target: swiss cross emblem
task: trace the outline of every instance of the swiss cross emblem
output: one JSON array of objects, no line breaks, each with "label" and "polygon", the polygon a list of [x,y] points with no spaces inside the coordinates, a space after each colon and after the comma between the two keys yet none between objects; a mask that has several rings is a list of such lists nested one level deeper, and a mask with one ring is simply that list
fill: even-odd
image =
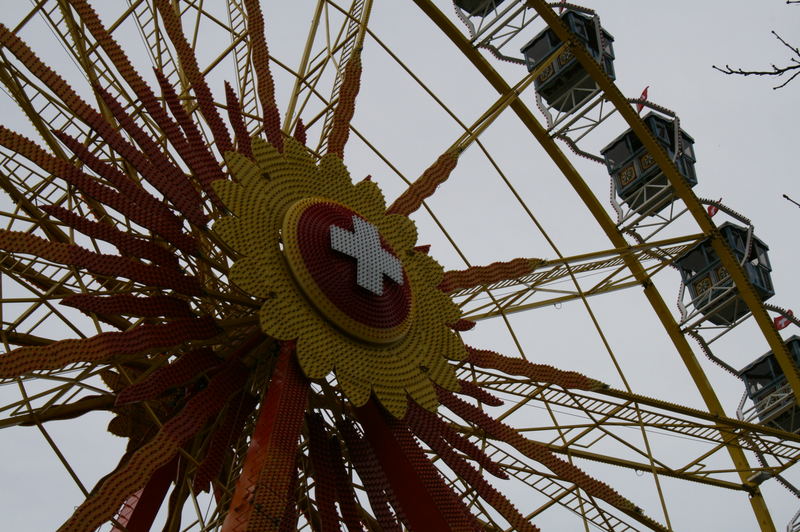
[{"label": "swiss cross emblem", "polygon": [[356,215],[352,215],[353,231],[349,231],[335,225],[330,225],[331,248],[356,259],[357,263],[357,281],[358,285],[379,296],[383,295],[383,276],[387,277],[396,283],[403,284],[403,275],[400,260],[382,247],[378,231],[375,226]]},{"label": "swiss cross emblem", "polygon": [[402,262],[389,244],[383,238],[378,227],[363,216],[345,205],[321,198],[308,198],[293,205],[286,214],[282,230],[284,253],[291,271],[300,288],[325,319],[338,328],[359,339],[378,344],[398,341],[410,327],[413,303],[410,282]]}]

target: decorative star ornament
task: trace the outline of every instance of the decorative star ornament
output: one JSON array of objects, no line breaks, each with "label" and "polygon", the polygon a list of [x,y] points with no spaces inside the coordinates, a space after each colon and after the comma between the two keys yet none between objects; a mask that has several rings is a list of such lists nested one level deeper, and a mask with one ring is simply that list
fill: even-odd
[{"label": "decorative star ornament", "polygon": [[262,332],[281,341],[296,341],[296,353],[302,371],[309,379],[324,379],[333,372],[344,395],[357,407],[366,403],[372,394],[396,418],[404,417],[409,398],[430,411],[438,405],[436,386],[449,390],[460,389],[451,360],[463,360],[467,355],[466,347],[450,325],[459,320],[459,309],[439,288],[444,270],[426,253],[416,250],[416,227],[407,216],[388,213],[382,193],[373,181],[353,182],[341,158],[331,153],[317,160],[295,139],[285,138],[283,153],[257,137],[252,139],[254,160],[231,152],[226,159],[236,181],[216,181],[214,189],[233,215],[215,222],[214,232],[240,254],[231,271],[231,280],[243,291],[264,301],[259,315]]}]

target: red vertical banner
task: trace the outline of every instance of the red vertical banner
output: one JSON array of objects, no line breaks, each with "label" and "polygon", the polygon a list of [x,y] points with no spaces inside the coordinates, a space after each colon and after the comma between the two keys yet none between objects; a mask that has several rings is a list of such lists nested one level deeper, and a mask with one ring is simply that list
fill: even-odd
[{"label": "red vertical banner", "polygon": [[241,473],[236,486],[230,507],[222,528],[223,532],[242,532],[249,529],[280,531],[281,519],[286,513],[286,508],[290,503],[292,479],[296,474],[296,459],[300,434],[303,424],[303,415],[306,409],[308,382],[302,374],[294,356],[294,342],[283,342],[268,390],[260,411]]},{"label": "red vertical banner", "polygon": [[112,532],[121,532],[123,527],[126,532],[145,532],[149,531],[164,499],[171,483],[174,479],[178,468],[178,456],[154,472],[144,488],[131,495],[126,499],[116,517]]},{"label": "red vertical banner", "polygon": [[477,528],[471,515],[455,493],[444,483],[437,470],[424,454],[405,425],[384,412],[373,399],[357,409],[358,419],[364,429],[365,437],[370,444],[402,509],[411,530],[424,530],[433,532],[468,531]]}]

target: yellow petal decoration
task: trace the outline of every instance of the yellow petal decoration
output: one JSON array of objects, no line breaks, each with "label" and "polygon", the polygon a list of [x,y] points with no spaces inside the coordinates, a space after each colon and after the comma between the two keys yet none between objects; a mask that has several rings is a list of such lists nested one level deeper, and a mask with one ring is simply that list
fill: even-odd
[{"label": "yellow petal decoration", "polygon": [[[425,254],[414,250],[417,234],[414,222],[402,215],[387,215],[385,201],[379,187],[369,180],[354,184],[344,163],[337,155],[328,154],[318,160],[298,141],[286,138],[283,154],[261,138],[252,139],[254,160],[232,152],[225,157],[235,181],[214,183],[215,191],[233,215],[216,221],[214,229],[220,239],[241,255],[232,268],[231,279],[242,290],[263,301],[259,316],[262,331],[278,340],[296,340],[297,357],[303,371],[310,379],[322,379],[334,371],[340,391],[357,407],[367,403],[372,393],[393,416],[404,417],[408,397],[430,411],[438,406],[434,384],[453,390],[458,389],[454,368],[447,360],[461,360],[468,355],[458,335],[447,326],[460,318],[458,308],[437,287],[443,275],[442,267]],[[408,313],[405,321],[377,340],[345,319],[330,319],[337,312],[297,264],[302,260],[297,239],[286,234],[286,223],[297,221],[301,207],[323,202],[351,211],[376,228],[384,244],[400,262],[409,286]],[[354,290],[364,290],[359,287],[345,287]]]}]

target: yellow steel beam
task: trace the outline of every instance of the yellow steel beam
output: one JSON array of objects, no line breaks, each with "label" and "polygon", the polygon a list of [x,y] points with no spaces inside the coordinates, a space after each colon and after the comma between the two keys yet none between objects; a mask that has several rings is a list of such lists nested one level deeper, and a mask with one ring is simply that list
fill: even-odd
[{"label": "yellow steel beam", "polygon": [[20,209],[33,219],[41,228],[51,241],[65,243],[70,241],[69,237],[63,232],[59,226],[54,223],[26,196],[19,190],[5,173],[0,172],[0,187]]},{"label": "yellow steel beam", "polygon": [[[61,104],[48,92],[36,84],[39,80],[34,81],[25,79],[20,72],[12,68],[11,64],[5,56],[0,51],[0,81],[5,85],[17,104],[34,126],[41,137],[54,154],[63,159],[69,160],[59,143],[53,135],[53,129],[40,112],[44,107],[41,106],[37,109],[29,95],[24,89],[20,79],[24,80],[41,97],[50,104],[58,108]],[[61,242],[70,242],[71,238],[37,208],[27,209],[26,204],[32,206],[32,202],[20,201],[19,205],[33,217],[51,239]],[[98,202],[86,196],[83,200],[96,215],[98,220],[105,220],[105,210]],[[19,193],[11,192],[9,187],[4,184],[3,188],[13,198],[19,198]],[[6,176],[2,178],[7,181]]]},{"label": "yellow steel beam", "polygon": [[21,333],[14,331],[10,331],[0,330],[0,341],[13,345],[24,346],[43,346],[48,345],[54,342],[54,340],[25,333]]},{"label": "yellow steel beam", "polygon": [[[550,7],[542,0],[527,0],[528,6],[533,7],[563,42],[570,43],[576,58],[603,91],[605,98],[612,102],[669,180],[679,198],[684,202],[702,230],[712,237],[711,244],[736,285],[741,296],[752,313],[789,382],[795,395],[796,401],[800,401],[800,375],[790,355],[741,265],[729,247],[723,240],[716,226],[689,186],[678,171],[673,162],[658,143],[624,96]],[[761,494],[755,491],[749,499],[762,530],[775,530],[774,524]],[[701,390],[708,405],[713,394],[713,402],[718,402],[708,382],[703,378]],[[739,463],[745,459],[742,452],[731,448],[737,470],[748,470]],[[743,481],[749,482],[744,473],[739,472]]]},{"label": "yellow steel beam", "polygon": [[102,410],[110,410],[113,406],[116,398],[112,395],[105,396],[96,396],[83,398],[73,403],[51,406],[43,410],[35,409],[30,413],[14,416],[0,420],[0,429],[18,425],[25,426],[56,420],[70,419],[87,413]]},{"label": "yellow steel beam", "polygon": [[[509,301],[502,298],[497,298],[496,302],[488,303],[481,307],[463,313],[463,318],[472,321],[478,321],[554,305],[557,305],[584,298],[638,286],[642,283],[636,281],[612,283],[602,287],[598,287],[587,291],[571,292],[562,296],[549,298],[527,303],[517,303],[523,294],[514,294],[518,296]],[[532,288],[532,292],[545,290]],[[481,308],[494,308],[480,312]]]},{"label": "yellow steel beam", "polygon": [[741,484],[707,476],[703,471],[699,471],[695,474],[652,464],[614,457],[603,454],[595,453],[574,447],[564,447],[552,444],[544,444],[555,452],[593,461],[599,462],[637,471],[649,471],[654,470],[657,474],[708,485],[716,487],[742,491],[750,491],[750,487]]},{"label": "yellow steel beam", "polygon": [[[328,43],[325,53],[319,51],[310,61],[306,59],[301,60],[300,70],[294,71],[273,57],[270,58],[294,77],[296,82],[291,96],[294,102],[290,101],[284,124],[285,131],[291,131],[296,118],[300,115],[313,94],[326,105],[317,115],[303,122],[307,129],[331,112],[339,98],[334,95],[329,99],[321,95],[316,88],[328,63],[334,55],[345,47],[352,37],[348,36],[341,38],[341,30],[335,44]],[[316,17],[321,17],[321,13],[315,13],[315,18],[311,24],[303,56],[311,52],[319,23]],[[323,6],[331,6],[337,10],[346,17],[350,17],[350,13],[337,5],[325,0],[318,0],[318,11],[321,11]],[[306,89],[308,92],[298,110],[294,110],[300,95]],[[324,54],[324,59],[317,59]]]},{"label": "yellow steel beam", "polygon": [[696,418],[727,427],[731,430],[738,430],[773,436],[788,441],[800,443],[800,435],[784,431],[765,425],[751,423],[728,417],[721,417],[712,413],[657,399],[612,388],[596,390],[598,394],[630,401],[643,405],[657,408],[677,414]]},{"label": "yellow steel beam", "polygon": [[[55,154],[64,157],[64,153],[60,145],[53,136],[50,124],[47,123],[34,106],[19,80],[24,79],[16,69],[12,70],[12,65],[4,53],[0,50],[0,82],[7,87],[9,93],[26,116],[31,122],[41,137]],[[42,97],[51,103],[53,99],[48,92],[40,90],[39,87],[35,87]],[[33,87],[33,82],[29,84]]]},{"label": "yellow steel beam", "polygon": [[[591,296],[641,285],[641,280],[630,280],[630,276],[614,279],[623,267],[618,268],[587,290],[558,290],[544,288],[549,284],[568,278],[577,273],[594,272],[619,266],[623,263],[622,254],[633,252],[645,261],[653,258],[647,255],[649,250],[677,243],[687,244],[669,250],[668,256],[678,256],[683,249],[702,238],[701,234],[630,246],[624,249],[613,249],[542,261],[541,266],[531,273],[524,276],[496,282],[489,285],[473,287],[457,291],[450,294],[452,298],[464,298],[457,303],[464,310],[481,293],[491,290],[519,288],[515,292],[502,295],[495,295],[492,302],[473,306],[463,312],[466,319],[479,320],[565,302],[587,296]],[[532,302],[525,302],[533,292],[549,292],[565,294],[561,296]],[[670,264],[670,260],[659,264],[647,272],[648,278]],[[582,262],[596,257],[611,257],[606,259],[593,262]],[[542,267],[553,266],[548,270]]]},{"label": "yellow steel beam", "polygon": [[[546,503],[526,515],[526,519],[530,520],[557,503],[581,516],[585,523],[590,522],[599,528],[607,530],[628,529],[639,530],[620,519],[619,515],[608,513],[604,507],[599,505],[595,498],[581,496],[580,490],[577,486],[550,473],[543,469],[538,470],[520,461],[503,450],[495,447],[492,456],[497,462],[502,464],[504,470],[511,476],[536,490],[549,499]],[[577,490],[573,499],[561,500],[566,496]],[[638,514],[633,516],[638,520],[642,516]],[[588,511],[584,506],[592,507]],[[632,515],[626,512],[628,516]]]},{"label": "yellow steel beam", "polygon": [[75,294],[53,279],[53,276],[45,276],[34,270],[30,266],[28,262],[23,262],[12,254],[4,251],[0,251],[0,270],[7,275],[15,275],[25,280],[38,288],[43,292],[48,292],[57,297],[66,297]]},{"label": "yellow steel beam", "polygon": [[[693,473],[661,466],[652,465],[648,463],[635,461],[593,452],[573,446],[558,445],[546,442],[538,441],[536,442],[547,447],[553,452],[583,459],[612,465],[637,471],[649,471],[654,468],[658,474],[717,487],[740,491],[752,491],[750,486],[742,484],[708,476],[702,470]],[[454,426],[463,435],[481,438],[485,435],[481,430],[468,426]]]},{"label": "yellow steel beam", "polygon": [[[721,480],[726,488],[750,491],[752,486],[725,480],[726,474],[740,472],[749,478],[760,472],[770,472],[768,477],[760,476],[762,480],[780,472],[795,464],[800,457],[800,436],[763,426],[728,418],[720,418],[703,411],[613,389],[602,389],[589,396],[566,391],[560,394],[572,397],[572,402],[559,401],[553,404],[583,411],[589,418],[586,423],[552,426],[541,426],[519,429],[523,432],[536,432],[569,429],[579,432],[569,442],[560,444],[550,443],[553,450],[575,456],[585,452],[581,457],[627,467],[635,467],[633,461],[609,455],[592,455],[581,442],[591,437],[592,430],[599,430],[645,456],[650,454],[623,441],[616,434],[605,430],[611,427],[639,427],[677,433],[683,437],[714,445],[698,457],[680,466],[669,466],[654,456],[654,464],[640,464],[639,470],[652,465],[651,470],[657,473],[699,482],[714,483]],[[757,447],[764,455],[773,457],[782,464],[778,467],[754,467],[747,470],[727,469],[695,469],[696,465],[727,446],[742,441],[748,442],[748,447]],[[530,392],[519,393],[521,400],[515,402],[499,419],[503,418],[520,407],[533,401],[550,402],[543,392],[545,387],[534,383],[529,383]],[[648,421],[644,426],[632,419],[631,410],[638,405]],[[604,401],[602,395],[625,399],[623,403]],[[653,409],[646,410],[640,407],[647,405],[679,416],[661,413]],[[481,381],[484,386],[491,388],[490,381]],[[525,381],[516,381],[517,387]],[[722,436],[715,438],[710,434],[717,434]],[[491,378],[494,374],[483,373]],[[766,440],[762,436],[773,437]],[[501,385],[497,390],[504,391]],[[790,440],[796,443],[793,447]]]},{"label": "yellow steel beam", "polygon": [[364,39],[368,25],[368,22],[371,15],[373,0],[364,0],[364,5],[359,27],[358,34],[356,38],[356,50],[362,49],[363,45]]},{"label": "yellow steel beam", "polygon": [[324,0],[318,0],[314,15],[311,22],[307,39],[297,72],[294,88],[292,91],[284,119],[284,133],[290,134],[293,122],[294,112],[298,97],[303,85],[308,67],[311,52],[315,39],[321,16]]},{"label": "yellow steel beam", "polygon": [[[18,277],[26,281],[48,295],[53,298],[64,298],[74,294],[74,292],[65,287],[51,276],[45,276],[32,269],[28,263],[21,261],[12,254],[4,252],[0,252],[0,272],[13,278]],[[129,322],[120,316],[110,316],[102,315],[102,319],[124,331],[131,326]],[[29,286],[28,288],[34,296],[41,296],[41,293],[34,292]],[[3,334],[20,334],[10,331],[3,331]],[[24,336],[15,336],[20,340]]]},{"label": "yellow steel beam", "polygon": [[[512,379],[474,368],[469,370],[476,373],[481,385],[487,389],[514,396],[514,403],[497,419],[503,419],[526,404],[535,401],[579,411],[588,417],[597,416],[610,417],[610,424],[632,426],[640,425],[677,433],[684,437],[717,444],[732,435],[738,436],[738,440],[748,442],[747,448],[757,447],[764,454],[780,460],[795,462],[800,458],[800,435],[787,432],[772,427],[719,416],[700,410],[611,388],[602,388],[594,391],[590,394],[576,391],[562,391],[560,387],[529,381],[521,377]],[[633,411],[635,407],[645,413],[648,420],[645,424],[634,421],[635,416]],[[602,398],[603,396],[621,399],[625,403],[619,403]],[[750,443],[754,437],[757,441]]]},{"label": "yellow steel beam", "polygon": [[575,56],[604,92],[604,97],[612,102],[662,170],[704,233],[712,237],[712,246],[735,283],[742,298],[747,305],[769,344],[790,384],[797,400],[800,405],[800,375],[790,355],[741,265],[721,236],[716,226],[707,212],[668,156],[619,90],[555,14],[543,0],[531,0],[527,3],[535,9],[553,29],[562,41],[571,43]]},{"label": "yellow steel beam", "polygon": [[[498,419],[502,420],[526,404],[536,401],[580,411],[590,418],[595,415],[611,417],[613,424],[636,426],[633,410],[635,406],[647,415],[648,421],[645,426],[666,430],[700,441],[717,443],[726,441],[723,437],[733,434],[746,441],[751,438],[758,439],[753,444],[765,454],[785,461],[796,462],[800,457],[800,435],[787,432],[768,426],[715,415],[704,411],[612,388],[601,388],[590,393],[573,390],[563,390],[557,386],[530,381],[522,377],[511,378],[476,368],[470,368],[469,372],[462,373],[462,378],[474,373],[481,385],[490,390],[513,396],[515,400]],[[603,396],[623,400],[622,404],[603,398]]]},{"label": "yellow steel beam", "polygon": [[[516,100],[511,107],[573,187],[615,247],[625,247],[627,243],[608,214],[577,171],[523,102]],[[626,263],[636,278],[641,280],[645,295],[668,333],[694,381],[710,412],[724,416],[724,410],[700,364],[656,287],[650,282],[641,264],[632,255],[624,255]],[[430,0],[414,0],[415,4],[430,18],[498,92],[505,93],[510,89],[505,80],[472,45],[469,41]],[[595,79],[602,78],[605,85],[615,90],[622,100],[613,102],[621,112],[626,111],[622,116],[632,115],[630,122],[638,121],[640,131],[645,129],[628,104],[575,38],[566,28],[552,9],[542,0],[528,0],[528,5],[534,8],[553,29],[563,42],[572,44],[572,51]],[[750,501],[761,529],[772,532],[775,528],[761,493],[756,486],[741,474],[743,483],[750,486]],[[751,470],[742,449],[733,446],[726,447],[738,471]],[[671,165],[663,151],[647,131],[648,148],[660,155],[656,162],[665,160]],[[679,193],[681,198],[691,193],[685,183],[678,177],[676,187],[683,185]],[[737,263],[738,279],[745,275]],[[590,62],[595,67],[593,71],[588,68]],[[725,252],[732,258],[731,252],[726,248]],[[696,206],[702,208],[695,199]]]},{"label": "yellow steel beam", "polygon": [[701,233],[670,238],[662,240],[633,245],[627,245],[621,248],[615,248],[554,259],[544,260],[543,265],[548,265],[571,264],[579,262],[607,257],[611,257],[615,258],[622,257],[632,252],[645,251],[678,245],[692,245],[704,237]]},{"label": "yellow steel beam", "polygon": [[[372,0],[352,0],[348,12],[334,2],[326,0],[326,29],[329,25],[327,9],[329,5],[341,13],[345,18],[336,40],[338,43],[332,50],[328,41],[328,53],[325,59],[313,69],[322,68],[332,59],[337,49],[342,48],[339,64],[337,65],[335,79],[326,108],[323,114],[324,118],[316,151],[320,152],[324,151],[326,145],[334,107],[339,98],[340,85],[343,79],[345,68],[354,55],[360,55],[372,9]],[[319,78],[314,83],[315,87]]]}]

